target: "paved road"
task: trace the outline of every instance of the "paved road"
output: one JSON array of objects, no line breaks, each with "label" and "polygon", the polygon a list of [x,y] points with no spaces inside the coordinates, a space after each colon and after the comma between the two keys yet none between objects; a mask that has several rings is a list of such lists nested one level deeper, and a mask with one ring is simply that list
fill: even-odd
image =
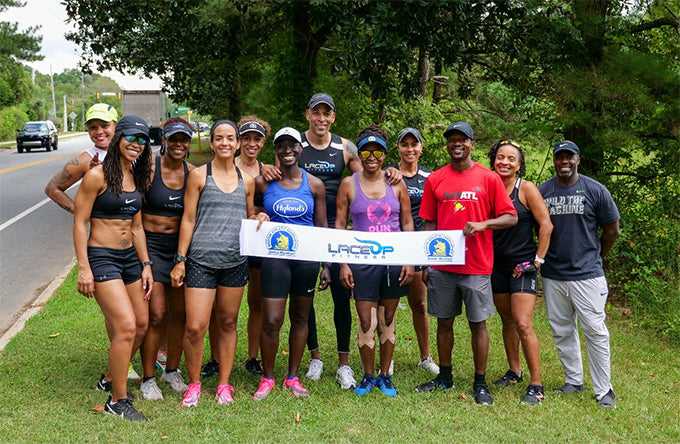
[{"label": "paved road", "polygon": [[[50,152],[38,151],[20,154],[14,149],[9,152],[0,149],[0,334],[4,333],[39,294],[75,257],[72,241],[72,216],[46,197],[43,190],[48,180],[61,169],[68,159],[90,146],[90,139],[85,135],[59,141],[59,150]],[[68,194],[74,197],[78,186],[71,188]]]}]

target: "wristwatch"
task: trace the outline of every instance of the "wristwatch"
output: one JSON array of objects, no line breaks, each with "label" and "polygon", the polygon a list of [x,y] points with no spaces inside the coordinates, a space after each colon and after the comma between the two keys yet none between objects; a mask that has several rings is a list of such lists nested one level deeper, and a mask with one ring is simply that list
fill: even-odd
[{"label": "wristwatch", "polygon": [[141,263],[141,266],[144,267],[148,265],[150,266],[153,265],[153,261],[149,260],[147,261],[145,261]]},{"label": "wristwatch", "polygon": [[175,254],[173,257],[173,261],[175,264],[186,261],[186,257],[182,255],[178,254]]}]

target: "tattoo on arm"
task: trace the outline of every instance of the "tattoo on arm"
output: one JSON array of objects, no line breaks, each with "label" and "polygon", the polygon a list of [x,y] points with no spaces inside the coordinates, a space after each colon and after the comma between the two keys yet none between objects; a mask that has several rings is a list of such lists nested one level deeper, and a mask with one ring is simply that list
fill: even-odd
[{"label": "tattoo on arm", "polygon": [[353,156],[355,156],[358,154],[358,150],[356,146],[352,141],[348,140],[347,141],[345,148],[347,152]]}]

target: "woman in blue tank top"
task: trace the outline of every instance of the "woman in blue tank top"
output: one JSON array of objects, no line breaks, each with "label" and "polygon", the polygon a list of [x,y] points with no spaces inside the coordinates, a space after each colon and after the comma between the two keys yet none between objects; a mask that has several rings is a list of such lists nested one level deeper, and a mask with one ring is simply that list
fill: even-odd
[{"label": "woman in blue tank top", "polygon": [[[340,264],[340,280],[345,287],[353,291],[359,322],[358,345],[365,377],[355,389],[356,394],[364,396],[376,385],[388,396],[393,397],[397,394],[388,371],[393,355],[395,340],[395,316],[400,297],[406,295],[414,274],[414,266],[356,265]],[[409,197],[405,184],[401,182],[394,186],[387,184],[386,175],[382,168],[386,153],[387,135],[378,125],[371,125],[359,131],[357,143],[363,170],[343,180],[338,191],[335,229],[347,229],[350,214],[354,231],[380,232],[387,231],[414,231],[410,207]],[[380,375],[375,379],[375,337],[377,331],[380,342]]]},{"label": "woman in blue tank top", "polygon": [[[124,116],[118,124],[103,164],[95,167],[85,174],[76,196],[73,235],[79,270],[77,281],[78,291],[86,297],[94,297],[101,308],[105,318],[111,343],[109,350],[109,371],[101,377],[96,388],[112,392],[104,407],[105,412],[132,420],[145,421],[144,416],[133,408],[127,393],[127,377],[130,360],[140,345],[148,326],[148,302],[153,286],[153,277],[141,218],[142,194],[149,188],[151,165],[148,126],[140,117]],[[88,238],[88,223],[91,231]]]},{"label": "woman in blue tank top", "polygon": [[[525,404],[536,404],[542,401],[544,393],[540,375],[540,356],[539,343],[533,329],[532,319],[538,288],[537,272],[543,262],[549,246],[552,229],[552,225],[548,211],[542,196],[537,187],[531,182],[521,179],[525,173],[524,154],[519,144],[511,140],[500,140],[490,148],[488,155],[491,168],[501,177],[517,211],[518,217],[518,225],[502,230],[494,231],[494,262],[491,280],[495,305],[503,324],[503,337],[509,368],[505,375],[493,383],[498,386],[508,386],[523,381],[519,358],[519,347],[521,341],[530,374],[530,382],[525,395],[520,401]],[[538,247],[534,241],[533,230],[538,224]]]},{"label": "woman in blue tank top", "polygon": [[[274,386],[274,366],[279,344],[279,333],[284,320],[287,298],[290,294],[290,319],[288,372],[283,386],[296,397],[309,396],[308,392],[301,384],[297,375],[307,339],[308,329],[308,319],[316,285],[317,277],[320,273],[319,291],[327,288],[330,281],[330,269],[325,265],[319,273],[319,262],[269,258],[262,258],[261,282],[264,317],[260,343],[262,351],[263,376],[254,395],[255,401],[266,398]],[[300,133],[293,128],[285,127],[278,131],[274,140],[274,146],[282,178],[269,183],[261,176],[256,177],[256,194],[263,196],[264,209],[273,222],[310,226],[327,227],[325,191],[323,182],[300,168],[298,164],[302,149]]]},{"label": "woman in blue tank top", "polygon": [[[154,284],[149,304],[149,327],[140,350],[143,368],[143,376],[140,389],[145,400],[163,400],[163,395],[155,380],[154,373],[155,368],[158,364],[163,370],[161,377],[175,392],[183,393],[188,388],[178,370],[181,357],[185,324],[184,289],[172,287],[170,277],[179,237],[179,228],[184,206],[184,193],[189,171],[196,168],[184,160],[189,154],[193,132],[188,122],[181,118],[170,118],[163,126],[161,155],[155,157],[151,185],[145,194],[142,210],[142,219],[146,237],[149,256],[154,263],[152,267]],[[167,350],[165,362],[157,360],[160,346]]]},{"label": "woman in blue tank top", "polygon": [[237,342],[237,319],[244,288],[248,275],[247,258],[240,255],[239,236],[241,220],[245,218],[264,220],[270,219],[265,213],[256,214],[253,203],[254,183],[251,177],[240,172],[234,163],[234,156],[239,145],[240,135],[235,123],[222,119],[213,125],[210,132],[210,145],[215,157],[212,161],[191,171],[187,182],[175,264],[171,274],[172,285],[176,287],[185,286],[186,324],[184,342],[185,361],[190,382],[181,405],[187,407],[196,407],[201,393],[200,371],[205,339],[213,309],[218,323],[218,347],[219,377],[216,399],[219,404],[233,403],[233,388],[229,383]]}]

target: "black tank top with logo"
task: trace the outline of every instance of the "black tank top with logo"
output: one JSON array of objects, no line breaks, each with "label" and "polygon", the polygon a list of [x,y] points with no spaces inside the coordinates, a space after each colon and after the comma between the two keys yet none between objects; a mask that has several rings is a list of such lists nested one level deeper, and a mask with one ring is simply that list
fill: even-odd
[{"label": "black tank top with logo", "polygon": [[301,134],[303,150],[299,162],[299,166],[306,171],[323,181],[325,188],[328,226],[333,228],[336,215],[336,199],[339,186],[345,167],[344,154],[342,138],[339,136],[331,133],[331,140],[329,145],[325,148],[321,150],[316,149],[309,144],[304,132]]},{"label": "black tank top with logo", "polygon": [[522,204],[519,198],[519,190],[522,178],[518,178],[510,196],[517,212],[518,222],[515,226],[501,230],[496,230],[493,232],[494,252],[494,268],[500,269],[509,267],[525,261],[532,261],[536,255],[537,246],[534,240],[533,232],[536,222],[531,211],[526,206]]},{"label": "black tank top with logo", "polygon": [[181,217],[183,213],[183,203],[187,178],[188,178],[188,165],[183,160],[184,176],[184,182],[182,188],[178,189],[172,189],[166,186],[162,180],[161,165],[161,158],[156,156],[155,173],[150,187],[146,192],[144,198],[144,203],[141,211],[146,214],[156,215],[166,217]]}]

